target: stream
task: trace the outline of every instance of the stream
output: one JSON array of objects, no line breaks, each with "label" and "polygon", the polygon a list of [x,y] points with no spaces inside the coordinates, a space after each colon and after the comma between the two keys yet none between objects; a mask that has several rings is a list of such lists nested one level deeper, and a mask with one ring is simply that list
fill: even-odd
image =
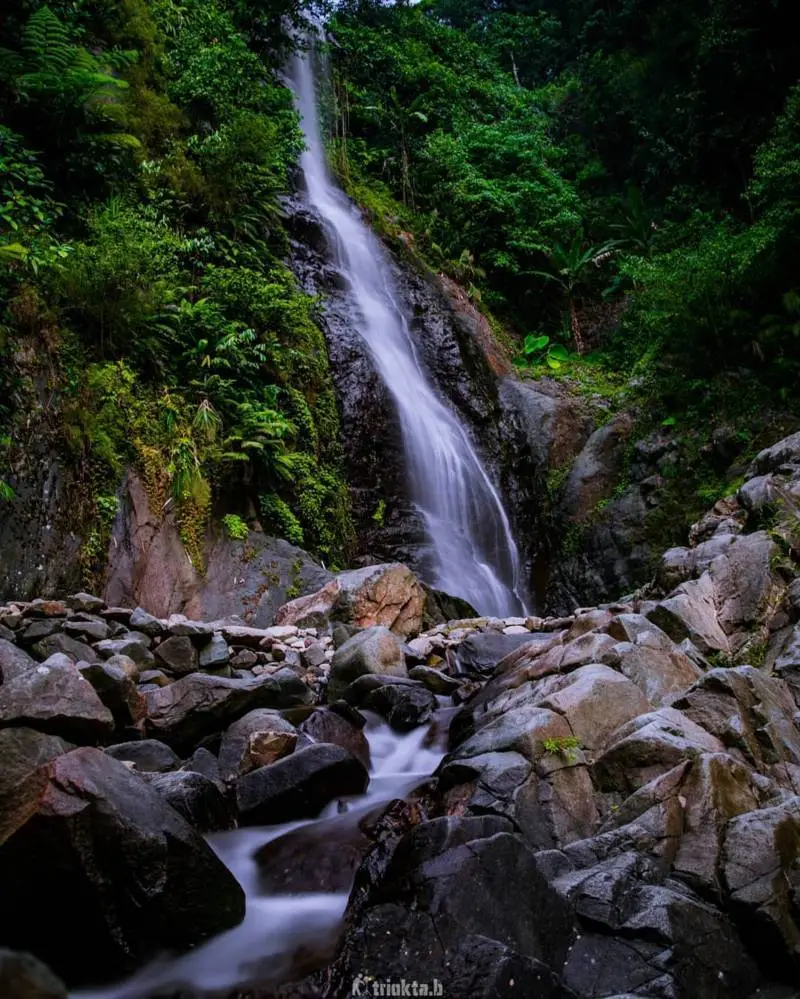
[{"label": "stream", "polygon": [[[245,890],[247,901],[246,917],[240,925],[183,955],[159,957],[121,984],[73,992],[69,999],[155,999],[189,990],[193,996],[218,990],[273,985],[302,977],[331,959],[338,941],[352,877],[341,890],[274,893],[265,890],[255,855],[268,844],[284,845],[302,829],[300,848],[304,859],[318,847],[348,839],[348,835],[359,819],[393,800],[403,797],[431,775],[445,754],[447,727],[454,708],[442,706],[431,723],[404,734],[395,733],[380,717],[364,711],[367,721],[365,729],[371,756],[370,782],[364,795],[331,802],[318,818],[275,826],[242,828],[209,836],[208,841]],[[278,869],[278,878],[287,873]]]}]

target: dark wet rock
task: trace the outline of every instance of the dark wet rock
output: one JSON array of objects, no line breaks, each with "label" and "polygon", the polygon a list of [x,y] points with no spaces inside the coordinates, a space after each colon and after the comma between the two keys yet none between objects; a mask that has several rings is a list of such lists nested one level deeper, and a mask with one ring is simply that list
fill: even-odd
[{"label": "dark wet rock", "polygon": [[531,642],[532,638],[531,634],[506,635],[500,632],[489,631],[485,632],[477,632],[467,637],[458,647],[458,663],[461,673],[470,676],[489,676],[501,660],[520,647]]},{"label": "dark wet rock", "polygon": [[372,691],[363,701],[363,707],[384,717],[391,727],[398,732],[407,732],[429,721],[432,717],[437,705],[435,696],[423,684],[385,684]]},{"label": "dark wet rock", "polygon": [[80,666],[81,674],[93,687],[106,707],[110,710],[116,725],[121,728],[142,728],[147,708],[144,696],[139,692],[136,682],[121,669],[106,663]]},{"label": "dark wet rock", "polygon": [[294,830],[268,843],[257,851],[254,858],[259,870],[259,887],[264,894],[319,892],[349,892],[357,868],[374,843],[372,834],[375,821],[386,808],[385,804],[370,812],[347,812],[330,819]]},{"label": "dark wet rock", "polygon": [[409,671],[409,679],[421,682],[435,695],[447,695],[452,693],[460,687],[460,681],[448,676],[440,670],[418,665]]},{"label": "dark wet rock", "polygon": [[241,823],[245,825],[272,824],[303,818],[313,818],[334,798],[363,793],[368,781],[367,771],[358,760],[341,747],[327,744],[314,744],[268,766],[262,767],[239,778],[236,784],[236,795]]},{"label": "dark wet rock", "polygon": [[0,682],[8,682],[37,666],[37,662],[24,651],[9,641],[0,638]]},{"label": "dark wet rock", "polygon": [[211,780],[217,782],[221,781],[222,779],[218,758],[211,752],[203,747],[199,747],[180,767],[181,771],[193,772],[201,774]]},{"label": "dark wet rock", "polygon": [[224,779],[236,778],[260,766],[266,765],[267,761],[257,762],[267,750],[269,743],[265,737],[273,737],[271,744],[274,750],[273,761],[293,751],[297,738],[296,728],[276,711],[267,709],[256,709],[248,713],[228,727],[223,736],[219,756],[219,768]]},{"label": "dark wet rock", "polygon": [[20,644],[28,647],[45,638],[61,632],[64,628],[64,621],[59,618],[41,618],[31,620],[29,624],[20,632],[18,640]]},{"label": "dark wet rock", "polygon": [[368,770],[370,766],[370,751],[369,744],[363,730],[365,719],[347,705],[348,710],[346,714],[340,709],[335,711],[333,705],[326,709],[322,708],[316,710],[300,725],[299,730],[317,742],[335,744],[346,750],[363,764]]},{"label": "dark wet rock", "polygon": [[390,630],[381,626],[375,626],[358,633],[349,639],[336,650],[332,661],[328,684],[328,700],[336,700],[353,681],[364,674],[376,674],[406,677],[407,673],[402,644]]},{"label": "dark wet rock", "polygon": [[[490,996],[535,995],[566,996],[553,973],[543,963],[557,968],[567,955],[573,937],[571,912],[538,870],[532,852],[513,834],[506,819],[490,816],[478,818],[439,818],[419,825],[360,868],[347,912],[347,930],[342,950],[332,968],[329,995],[340,995],[357,974],[442,982],[444,994]],[[521,975],[519,992],[511,980],[518,971]],[[526,885],[526,891],[509,891],[509,885]],[[525,983],[531,991],[521,991]]]},{"label": "dark wet rock", "polygon": [[6,999],[68,999],[65,985],[48,967],[31,954],[0,949],[0,994]]},{"label": "dark wet rock", "polygon": [[150,739],[121,743],[106,747],[104,751],[113,758],[120,761],[126,761],[134,764],[136,771],[159,773],[175,770],[180,766],[180,759],[171,748],[158,740]]},{"label": "dark wet rock", "polygon": [[202,672],[183,677],[167,687],[147,692],[148,711],[147,728],[150,735],[161,739],[179,752],[190,752],[204,736],[217,733],[249,711],[260,707],[283,708],[307,702],[312,694],[295,674],[288,678],[279,674],[247,681],[212,676]]},{"label": "dark wet rock", "polygon": [[203,774],[191,770],[147,775],[148,782],[164,799],[173,808],[195,828],[204,833],[230,829],[236,824],[232,805],[225,792],[223,786]]},{"label": "dark wet rock", "polygon": [[95,644],[96,651],[104,660],[115,655],[124,655],[141,664],[152,664],[154,660],[153,654],[150,650],[151,640],[148,636],[134,632],[130,632],[119,639],[107,639]]},{"label": "dark wet rock", "polygon": [[52,759],[75,748],[59,738],[24,727],[0,729],[0,759],[2,763],[0,770],[0,845],[26,821],[36,806],[36,801],[46,786],[48,780],[46,766]]},{"label": "dark wet rock", "polygon": [[196,648],[190,637],[174,635],[168,638],[160,643],[155,650],[155,656],[158,661],[171,672],[180,675],[194,672],[199,667],[199,660]]},{"label": "dark wet rock", "polygon": [[57,655],[0,686],[0,726],[16,725],[25,726],[80,744],[94,744],[105,740],[113,731],[114,721],[111,713],[90,684],[66,656]]},{"label": "dark wet rock", "polygon": [[100,618],[81,613],[68,619],[63,625],[63,630],[67,633],[90,642],[96,642],[109,638],[112,628]]},{"label": "dark wet rock", "polygon": [[722,876],[732,914],[746,943],[765,973],[786,981],[797,981],[800,977],[800,911],[796,905],[800,894],[800,797],[794,797],[778,805],[734,817],[727,825],[722,854]]},{"label": "dark wet rock", "polygon": [[244,915],[244,896],[240,887],[197,832],[134,773],[98,749],[82,748],[55,758],[48,764],[49,780],[28,819],[0,848],[0,881],[16,905],[0,908],[0,935],[12,948],[32,949],[72,986],[113,977],[164,948],[185,949],[240,922]]},{"label": "dark wet rock", "polygon": [[40,660],[44,660],[55,654],[65,655],[74,661],[96,662],[107,657],[99,655],[92,647],[66,634],[60,632],[44,638],[34,644],[31,650]]}]

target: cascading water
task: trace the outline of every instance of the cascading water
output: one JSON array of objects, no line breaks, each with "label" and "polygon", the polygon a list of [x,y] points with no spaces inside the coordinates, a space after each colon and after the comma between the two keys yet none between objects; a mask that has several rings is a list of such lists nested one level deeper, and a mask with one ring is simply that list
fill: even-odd
[{"label": "cascading water", "polygon": [[[300,866],[313,871],[320,853],[333,844],[338,851],[359,818],[380,810],[424,781],[444,757],[447,728],[454,709],[440,699],[440,708],[432,724],[399,736],[382,719],[367,712],[366,734],[370,749],[371,765],[370,783],[365,794],[348,801],[333,801],[317,819],[299,821],[278,826],[243,828],[209,837],[212,846],[240,883],[247,894],[247,911],[243,923],[180,957],[166,956],[148,965],[127,981],[115,985],[71,993],[71,999],[163,999],[181,996],[198,998],[231,994],[229,990],[262,988],[297,979],[330,961],[339,938],[350,885],[342,883],[332,890],[303,888],[273,892],[264,888],[262,878],[271,861],[262,852],[268,843],[279,849],[300,834]],[[281,875],[289,862],[279,856],[271,862]]]},{"label": "cascading water", "polygon": [[318,117],[313,50],[296,53],[292,65],[291,80],[308,148],[301,159],[309,206],[322,220],[348,288],[353,322],[368,348],[378,372],[395,401],[402,430],[412,498],[423,516],[434,554],[434,586],[465,599],[482,613],[506,616],[525,612],[519,555],[501,499],[458,418],[438,398],[417,357],[404,310],[383,247],[342,191],[333,184],[327,166]]}]

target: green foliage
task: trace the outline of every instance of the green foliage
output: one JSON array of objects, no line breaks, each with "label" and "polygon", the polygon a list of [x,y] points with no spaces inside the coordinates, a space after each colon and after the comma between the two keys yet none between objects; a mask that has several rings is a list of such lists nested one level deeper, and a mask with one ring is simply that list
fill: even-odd
[{"label": "green foliage", "polygon": [[[264,503],[266,527],[307,545],[334,563],[343,560],[352,532],[347,491],[342,477],[338,413],[315,302],[302,292],[283,262],[288,244],[279,203],[303,144],[290,93],[277,76],[292,42],[285,18],[297,22],[300,4],[268,0],[247,7],[222,0],[110,0],[99,5],[53,1],[50,7],[13,0],[0,65],[0,280],[7,306],[0,322],[0,350],[42,351],[65,445],[88,469],[86,565],[92,570],[104,548],[105,528],[96,497],[110,495],[128,464],[140,468],[154,511],[173,509],[193,565],[202,568],[203,539],[213,497]],[[0,363],[0,419],[13,427],[17,414],[4,408],[14,369]]]},{"label": "green foliage", "polygon": [[548,335],[535,336],[530,333],[523,342],[522,355],[515,362],[519,366],[525,366],[529,364],[544,363],[549,368],[555,371],[559,370],[570,357],[568,350],[561,344],[552,344]]},{"label": "green foliage", "polygon": [[558,738],[554,737],[545,739],[543,745],[546,752],[564,757],[569,762],[573,762],[577,761],[581,746],[580,741],[577,737],[571,736]]},{"label": "green foliage", "polygon": [[237,515],[233,514],[227,514],[222,517],[222,523],[229,538],[238,541],[246,541],[249,534],[249,530],[245,521]]}]

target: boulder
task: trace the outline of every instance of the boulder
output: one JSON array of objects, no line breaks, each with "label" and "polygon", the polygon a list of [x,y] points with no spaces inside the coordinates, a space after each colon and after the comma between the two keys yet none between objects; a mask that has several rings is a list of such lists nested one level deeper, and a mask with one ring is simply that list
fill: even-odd
[{"label": "boulder", "polygon": [[201,773],[189,771],[149,774],[147,781],[164,799],[173,808],[195,828],[204,833],[230,829],[236,825],[232,807],[224,791],[224,787]]},{"label": "boulder", "polygon": [[316,593],[291,601],[279,609],[276,618],[277,624],[292,624],[301,627],[325,627],[334,621],[340,621],[364,628],[382,626],[405,638],[422,630],[426,596],[421,583],[409,568],[398,562],[342,572]]},{"label": "boulder", "polygon": [[550,678],[548,695],[537,701],[539,705],[563,716],[568,723],[571,732],[584,748],[599,751],[607,744],[612,734],[624,723],[648,711],[649,705],[642,691],[626,677],[603,665],[594,664],[584,666],[565,676]]},{"label": "boulder", "polygon": [[776,604],[783,588],[783,584],[771,567],[779,553],[778,547],[766,531],[760,531],[731,538],[731,545],[710,564],[709,574],[714,585],[718,620],[723,631],[729,636],[751,628],[762,621],[772,604]]},{"label": "boulder", "polygon": [[251,680],[243,680],[218,677],[203,673],[195,673],[182,678],[166,687],[147,692],[148,716],[146,725],[149,734],[164,741],[180,753],[191,752],[203,737],[220,731],[251,710],[262,707],[283,708],[307,702],[311,695],[309,689],[293,673],[290,681],[280,674]]},{"label": "boulder", "polygon": [[73,611],[78,612],[95,613],[100,611],[105,608],[105,602],[98,596],[84,592],[80,592],[67,597],[65,602],[67,607]]},{"label": "boulder", "polygon": [[30,953],[22,953],[0,948],[0,995],[7,999],[68,999],[66,986],[49,968]]},{"label": "boulder", "polygon": [[[330,973],[331,995],[347,995],[357,975],[440,983],[443,995],[479,997],[534,996],[538,999],[568,999],[546,964],[559,968],[573,944],[572,918],[568,904],[557,895],[537,868],[532,852],[499,816],[437,818],[417,825],[362,866],[348,904],[345,939]],[[509,891],[509,885],[525,885],[525,891]]]},{"label": "boulder", "polygon": [[143,739],[107,746],[104,751],[115,760],[132,763],[137,771],[152,773],[168,772],[179,768],[181,761],[171,748],[155,739]]},{"label": "boulder", "polygon": [[371,765],[370,756],[370,747],[363,730],[364,718],[351,708],[345,716],[341,711],[330,708],[319,708],[299,725],[299,731],[316,742],[334,744],[344,749],[360,761],[368,771]]},{"label": "boulder", "polygon": [[800,980],[800,913],[796,904],[800,893],[800,797],[793,797],[775,806],[738,815],[729,821],[725,832],[721,863],[721,877],[731,911],[743,938],[766,972],[786,981]]},{"label": "boulder", "polygon": [[218,669],[227,665],[230,659],[230,651],[227,643],[220,632],[215,632],[207,643],[201,646],[199,652],[199,664],[201,669],[211,670]]},{"label": "boulder", "polygon": [[412,668],[409,672],[409,678],[423,683],[433,694],[445,696],[451,694],[460,687],[460,681],[447,675],[440,670],[425,666],[419,665]]},{"label": "boulder", "polygon": [[104,663],[88,665],[79,667],[81,674],[93,687],[106,707],[110,710],[116,725],[122,728],[142,728],[147,708],[144,696],[140,693],[134,680],[119,668]]},{"label": "boulder", "polygon": [[468,636],[458,647],[457,659],[460,672],[468,676],[489,676],[501,661],[521,647],[529,645],[533,639],[530,633],[509,635],[494,631],[476,632]]},{"label": "boulder", "polygon": [[273,764],[259,768],[239,778],[236,783],[236,796],[241,825],[271,825],[299,819],[316,817],[325,805],[335,798],[363,793],[369,780],[368,773],[361,763],[339,746],[321,743],[306,747]]},{"label": "boulder", "polygon": [[132,613],[129,622],[130,628],[140,632],[152,638],[158,637],[162,635],[164,631],[164,622],[144,610],[138,606]]},{"label": "boulder", "polygon": [[66,656],[54,655],[53,657],[0,686],[0,727],[11,725],[27,726],[81,744],[92,744],[106,740],[114,729],[114,719],[92,686]]},{"label": "boulder", "polygon": [[36,809],[39,796],[47,785],[47,763],[74,748],[59,738],[24,727],[0,729],[0,806],[0,845],[22,825]]},{"label": "boulder", "polygon": [[125,655],[140,664],[152,664],[154,660],[153,654],[150,650],[151,640],[146,635],[130,631],[127,635],[116,639],[108,639],[95,643],[95,649],[102,659],[106,659],[116,655]]},{"label": "boulder", "polygon": [[388,628],[376,625],[356,634],[339,647],[334,654],[328,681],[327,695],[329,702],[338,699],[349,685],[360,676],[367,674],[376,674],[406,677],[407,672],[402,644]]},{"label": "boulder", "polygon": [[198,653],[190,637],[181,635],[174,635],[161,642],[155,650],[155,658],[167,669],[172,673],[180,675],[191,673],[198,669],[199,664]]},{"label": "boulder", "polygon": [[0,908],[0,937],[14,948],[34,949],[71,987],[114,977],[163,949],[186,949],[239,923],[245,914],[244,891],[197,832],[126,766],[97,749],[81,748],[51,760],[47,766],[49,779],[27,821],[0,848],[0,883],[16,904]]},{"label": "boulder", "polygon": [[[275,760],[292,751],[297,740],[296,728],[276,711],[267,709],[257,709],[249,712],[229,726],[223,735],[219,756],[219,768],[224,780],[236,778],[259,766],[264,766],[270,761],[256,762],[261,753],[268,752],[271,744]],[[260,739],[253,741],[256,736],[274,737],[270,743],[270,739]],[[284,746],[284,752],[277,752],[280,746]]]},{"label": "boulder", "polygon": [[103,619],[86,614],[78,614],[64,622],[63,629],[66,633],[91,642],[101,641],[109,637],[111,633],[111,628]]},{"label": "boulder", "polygon": [[383,717],[393,729],[399,732],[407,732],[427,722],[432,718],[437,706],[436,698],[424,685],[412,682],[411,684],[385,684],[372,691],[361,704],[364,708],[375,712]]},{"label": "boulder", "polygon": [[688,638],[704,654],[716,651],[730,653],[730,644],[717,619],[714,585],[709,573],[705,573],[698,579],[681,584],[672,596],[656,604],[647,614],[647,618],[657,625],[674,641],[679,643]]},{"label": "boulder", "polygon": [[655,707],[669,704],[677,695],[683,693],[702,676],[702,671],[687,656],[676,649],[669,652],[636,644],[620,643],[614,647],[616,668],[640,689],[649,703]]},{"label": "boulder", "polygon": [[482,726],[469,738],[455,749],[453,756],[460,759],[496,752],[515,751],[532,762],[545,754],[545,740],[567,740],[573,737],[569,724],[561,715],[540,707],[524,706],[503,713]]},{"label": "boulder", "polygon": [[47,659],[51,656],[58,654],[64,655],[75,661],[82,661],[93,663],[107,656],[99,656],[92,647],[65,634],[60,632],[43,638],[32,646],[32,652],[41,660]]},{"label": "boulder", "polygon": [[593,766],[594,779],[602,790],[632,793],[687,759],[691,759],[706,753],[723,753],[723,743],[676,709],[666,707],[639,716],[618,729],[609,740],[606,749]]},{"label": "boulder", "polygon": [[25,652],[9,641],[0,638],[0,683],[8,682],[37,666],[37,662]]}]

